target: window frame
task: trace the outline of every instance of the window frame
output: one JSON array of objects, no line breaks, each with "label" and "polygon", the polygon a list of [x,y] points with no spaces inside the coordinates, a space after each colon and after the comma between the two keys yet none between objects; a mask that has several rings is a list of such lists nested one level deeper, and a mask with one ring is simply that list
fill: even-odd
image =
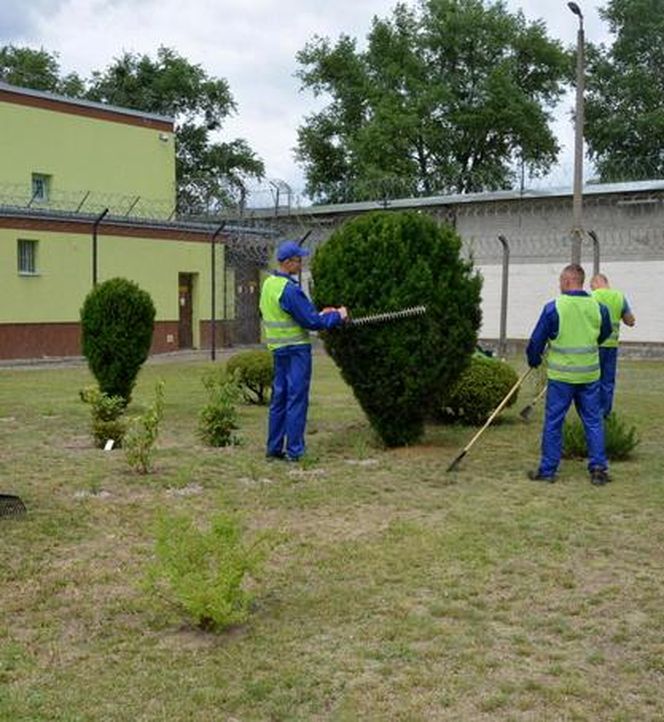
[{"label": "window frame", "polygon": [[[46,203],[49,201],[51,177],[50,175],[42,173],[32,173],[31,182],[31,202],[40,203]],[[35,190],[38,183],[41,184],[42,191],[40,195],[36,194]]]},{"label": "window frame", "polygon": [[37,239],[19,238],[17,241],[17,271],[19,276],[36,276],[40,275],[38,267],[38,246],[39,242]]}]

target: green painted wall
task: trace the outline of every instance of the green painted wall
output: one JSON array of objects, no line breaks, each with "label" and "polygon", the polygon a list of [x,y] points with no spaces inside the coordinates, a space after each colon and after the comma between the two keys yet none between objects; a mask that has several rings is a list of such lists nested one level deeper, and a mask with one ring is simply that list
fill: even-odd
[{"label": "green painted wall", "polygon": [[[76,205],[86,191],[91,191],[87,209],[93,209],[103,202],[102,196],[126,196],[130,199],[136,196],[149,200],[160,213],[153,217],[167,217],[173,207],[175,195],[175,138],[169,132],[167,143],[159,138],[165,134],[157,130],[49,110],[0,102],[0,125],[4,139],[11,138],[11,143],[3,143],[3,157],[0,166],[0,194],[5,186],[25,187],[26,198],[30,198],[33,172],[51,176],[50,192],[59,204],[68,199]],[[115,213],[126,212],[118,198],[107,198]]]},{"label": "green painted wall", "polygon": [[[0,286],[3,302],[0,306],[0,323],[77,322],[81,305],[92,284],[92,244],[91,235],[9,229],[0,229]],[[133,280],[150,294],[157,309],[157,320],[177,320],[179,316],[178,295],[178,273],[196,273],[194,285],[194,343],[198,344],[198,321],[210,319],[211,297],[210,247],[208,243],[171,240],[132,238],[100,235],[98,239],[98,277],[99,283],[118,275]],[[37,240],[37,275],[24,277],[18,273],[17,252],[17,239]],[[216,318],[222,320],[224,307],[224,264],[224,247],[220,243],[217,247],[217,267]]]}]

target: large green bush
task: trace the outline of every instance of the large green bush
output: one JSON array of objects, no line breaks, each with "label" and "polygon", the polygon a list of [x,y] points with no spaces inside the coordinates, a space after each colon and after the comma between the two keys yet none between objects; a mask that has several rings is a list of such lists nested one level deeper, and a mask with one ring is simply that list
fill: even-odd
[{"label": "large green bush", "polygon": [[[518,380],[518,375],[510,365],[500,360],[477,355],[472,356],[470,365],[465,369],[450,391],[442,396],[438,417],[444,420],[453,420],[472,425],[479,425],[485,422],[490,415],[499,405]],[[517,401],[518,391],[509,400],[507,406],[513,405]]]},{"label": "large green bush", "polygon": [[82,338],[82,350],[102,392],[111,396],[119,396],[129,403],[138,372],[149,354],[152,339],[155,315],[155,308],[149,294],[127,279],[113,278],[93,288],[85,299],[81,312]]},{"label": "large green bush", "polygon": [[241,389],[243,396],[248,403],[263,405],[267,403],[273,378],[273,363],[272,354],[265,350],[252,350],[238,353],[232,356],[228,361],[226,365],[229,374],[236,378]]},{"label": "large green bush", "polygon": [[376,212],[348,221],[317,252],[312,263],[315,302],[320,306],[345,304],[354,316],[391,311],[423,304],[427,307],[426,315],[382,324],[341,328],[323,334],[326,347],[377,432],[387,445],[396,446],[414,442],[419,439],[432,405],[445,389],[454,383],[467,364],[476,343],[480,319],[481,278],[473,271],[472,264],[460,258],[461,239],[449,225],[441,225],[429,216],[415,212]]}]

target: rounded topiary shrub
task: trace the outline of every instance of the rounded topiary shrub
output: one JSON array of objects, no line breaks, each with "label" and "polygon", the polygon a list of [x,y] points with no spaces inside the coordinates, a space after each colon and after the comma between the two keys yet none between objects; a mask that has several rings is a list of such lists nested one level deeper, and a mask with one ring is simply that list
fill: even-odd
[{"label": "rounded topiary shrub", "polygon": [[432,217],[415,212],[374,212],[348,221],[318,250],[312,262],[314,300],[319,307],[345,305],[354,317],[425,305],[428,311],[424,315],[375,325],[347,326],[322,334],[326,347],[378,434],[388,446],[404,445],[419,440],[432,405],[445,388],[453,384],[466,365],[475,346],[481,317],[480,304],[481,278],[473,271],[472,264],[460,258],[461,239],[450,226],[438,224]]},{"label": "rounded topiary shrub", "polygon": [[273,363],[272,354],[265,350],[250,350],[233,355],[227,362],[227,369],[230,375],[235,377],[246,401],[250,403],[263,405],[267,403],[273,378]]},{"label": "rounded topiary shrub", "polygon": [[86,298],[81,310],[82,350],[102,392],[111,396],[119,396],[129,403],[138,372],[149,354],[152,339],[155,315],[155,308],[150,296],[136,284],[124,278],[113,278],[92,289]]},{"label": "rounded topiary shrub", "polygon": [[[473,356],[470,364],[463,372],[450,391],[442,396],[437,416],[444,421],[459,421],[466,424],[477,425],[484,423],[491,414],[499,405],[518,380],[518,375],[510,365],[502,361],[488,357],[478,353]],[[517,401],[518,391],[509,400],[507,406],[513,405]]]}]

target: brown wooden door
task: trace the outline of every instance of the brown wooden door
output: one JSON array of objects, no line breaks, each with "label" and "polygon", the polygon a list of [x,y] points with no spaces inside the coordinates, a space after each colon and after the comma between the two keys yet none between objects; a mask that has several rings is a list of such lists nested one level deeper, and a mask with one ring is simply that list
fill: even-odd
[{"label": "brown wooden door", "polygon": [[236,268],[236,319],[234,341],[238,344],[255,344],[260,342],[260,327],[259,304],[260,289],[259,284],[259,269],[255,266]]},{"label": "brown wooden door", "polygon": [[184,273],[179,273],[178,292],[179,318],[178,338],[180,349],[188,349],[193,347],[193,323],[192,300],[192,274]]}]

